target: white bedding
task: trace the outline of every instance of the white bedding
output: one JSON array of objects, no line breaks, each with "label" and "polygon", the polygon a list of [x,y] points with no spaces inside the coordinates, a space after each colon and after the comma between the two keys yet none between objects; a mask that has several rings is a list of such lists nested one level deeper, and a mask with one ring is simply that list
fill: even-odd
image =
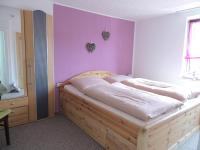
[{"label": "white bedding", "polygon": [[185,101],[188,99],[196,98],[197,94],[193,92],[193,91],[186,87],[183,87],[177,86],[162,82],[154,81],[146,79],[138,78],[133,78],[131,79],[125,80],[120,83],[122,83],[128,86],[136,88],[142,90],[150,92],[161,95],[170,97],[184,102]]},{"label": "white bedding", "polygon": [[139,127],[146,128],[153,126],[153,125],[161,123],[171,117],[179,114],[188,110],[197,105],[200,105],[200,97],[196,98],[186,102],[182,105],[180,109],[177,109],[166,114],[164,114],[156,118],[148,120],[149,121],[143,121],[135,117],[121,111],[117,109],[107,105],[102,102],[101,102],[86,95],[81,92],[73,86],[71,85],[66,85],[64,88],[64,89],[73,94],[84,99],[85,100],[91,103],[96,105],[97,106],[115,114],[139,126]]},{"label": "white bedding", "polygon": [[180,102],[174,99],[168,97],[162,96],[148,92],[129,87],[120,83],[116,83],[114,84],[103,84],[94,86],[87,88],[83,91],[83,93],[104,103],[110,106],[118,109],[122,111],[139,119],[146,121],[153,118],[157,117],[162,114],[166,113],[172,110],[176,109],[182,105],[183,103]]}]

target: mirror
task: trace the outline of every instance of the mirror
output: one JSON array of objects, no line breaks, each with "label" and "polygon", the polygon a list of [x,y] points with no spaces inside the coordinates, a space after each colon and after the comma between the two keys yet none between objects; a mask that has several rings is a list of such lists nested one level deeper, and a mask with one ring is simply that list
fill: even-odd
[{"label": "mirror", "polygon": [[0,100],[7,99],[12,99],[17,97],[21,97],[26,95],[26,82],[25,57],[24,41],[23,24],[23,16],[22,12],[18,9],[4,6],[0,6]]}]

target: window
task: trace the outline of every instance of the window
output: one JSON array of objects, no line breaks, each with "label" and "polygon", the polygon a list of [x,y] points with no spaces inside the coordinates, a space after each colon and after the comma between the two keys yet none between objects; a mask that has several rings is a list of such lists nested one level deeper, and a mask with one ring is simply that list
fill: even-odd
[{"label": "window", "polygon": [[5,58],[6,58],[5,53],[5,43],[6,45],[5,40],[5,35],[4,31],[0,31],[0,80],[1,82],[5,82],[5,76],[6,76],[4,71],[5,65],[5,61],[6,63]]},{"label": "window", "polygon": [[195,79],[200,79],[200,19],[196,19],[194,20],[190,20],[188,23],[187,43],[186,47],[186,51],[184,59],[184,76],[189,77]]},{"label": "window", "polygon": [[18,76],[17,71],[19,70],[17,65],[18,65],[17,61],[16,44],[16,36],[15,32],[10,32],[8,29],[4,28],[0,28],[0,79],[1,83],[2,83],[6,86],[8,86],[12,84],[16,84],[18,87]]}]

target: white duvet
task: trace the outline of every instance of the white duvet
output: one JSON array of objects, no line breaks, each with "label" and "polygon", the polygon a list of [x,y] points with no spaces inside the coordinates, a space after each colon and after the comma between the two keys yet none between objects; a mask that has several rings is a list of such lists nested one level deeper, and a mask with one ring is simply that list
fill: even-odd
[{"label": "white duvet", "polygon": [[156,117],[162,114],[164,114],[175,109],[176,109],[182,105],[183,103],[172,98],[162,96],[148,92],[129,87],[120,83],[113,83],[115,84],[97,85],[84,89],[83,93],[108,105],[115,108],[120,110],[141,120],[147,121],[148,120]]},{"label": "white duvet", "polygon": [[134,78],[136,79],[131,79],[125,80],[120,83],[122,83],[128,86],[136,88],[142,90],[150,92],[161,95],[166,96],[179,100],[183,102],[187,100],[188,99],[196,98],[199,94],[200,92],[196,91],[193,91],[186,87],[182,87],[169,84],[162,82],[155,81],[139,78]]}]

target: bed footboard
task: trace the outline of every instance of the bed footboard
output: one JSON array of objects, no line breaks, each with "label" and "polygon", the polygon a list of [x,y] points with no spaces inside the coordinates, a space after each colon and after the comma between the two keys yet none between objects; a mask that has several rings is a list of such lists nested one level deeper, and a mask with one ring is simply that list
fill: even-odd
[{"label": "bed footboard", "polygon": [[200,106],[198,105],[189,110],[186,111],[171,118],[170,118],[163,122],[159,124],[149,127],[146,128],[138,134],[138,139],[137,150],[176,150],[179,144],[181,144],[184,140],[188,139],[188,137],[198,130],[199,130],[200,124]]},{"label": "bed footboard", "polygon": [[139,129],[140,128],[135,125],[130,123],[122,118],[119,117],[98,107],[94,106],[83,99],[77,97],[71,94],[66,92],[64,97],[63,106],[64,114],[77,125],[81,128],[95,140],[102,146],[106,149],[113,150],[137,150],[137,136]]}]

